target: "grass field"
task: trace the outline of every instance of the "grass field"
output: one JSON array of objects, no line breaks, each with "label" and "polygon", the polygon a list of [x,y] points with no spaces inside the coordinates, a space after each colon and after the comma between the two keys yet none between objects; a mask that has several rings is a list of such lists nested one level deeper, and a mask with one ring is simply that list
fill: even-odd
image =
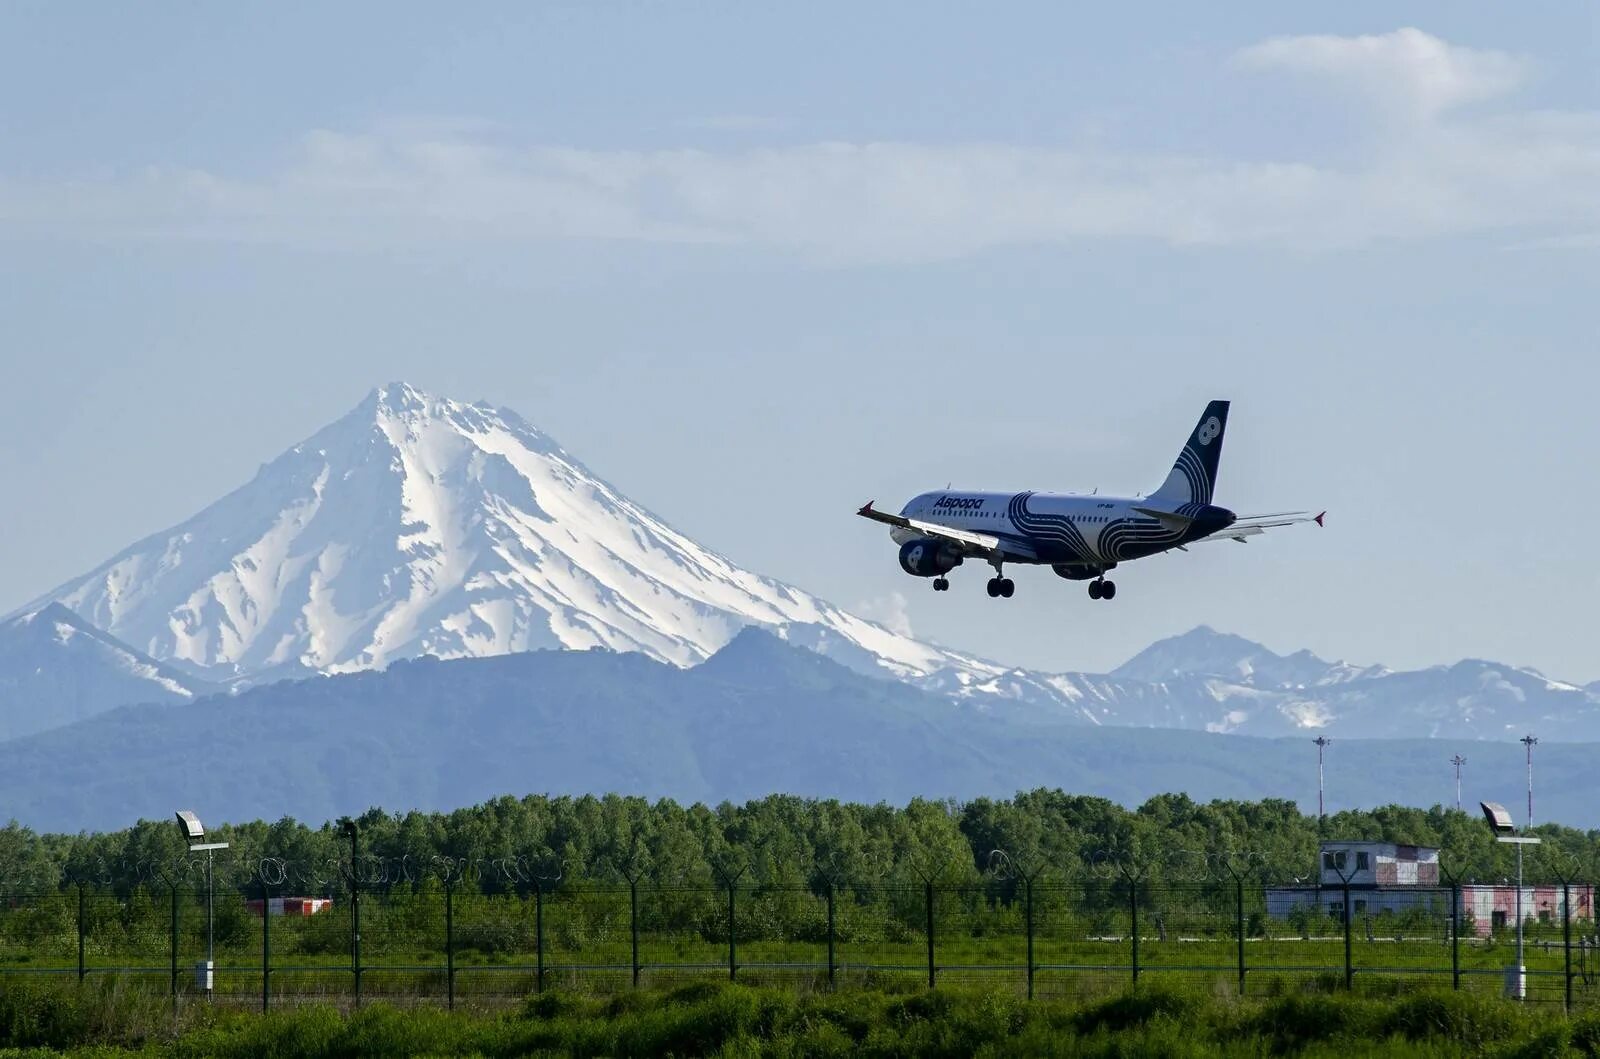
[{"label": "grass field", "polygon": [[1600,1056],[1600,1012],[1567,1017],[1559,1009],[1467,994],[1426,991],[1383,997],[1341,994],[1242,999],[1199,988],[1150,983],[1092,1000],[1023,1000],[1010,991],[895,988],[813,992],[705,982],[668,990],[630,991],[608,997],[554,991],[530,998],[510,1009],[458,1011],[370,1004],[355,1012],[315,1004],[261,1015],[200,1004],[179,1009],[110,977],[87,985],[14,978],[0,980],[0,1047],[5,1055],[331,1057],[453,1055],[692,1056],[1236,1056]]}]

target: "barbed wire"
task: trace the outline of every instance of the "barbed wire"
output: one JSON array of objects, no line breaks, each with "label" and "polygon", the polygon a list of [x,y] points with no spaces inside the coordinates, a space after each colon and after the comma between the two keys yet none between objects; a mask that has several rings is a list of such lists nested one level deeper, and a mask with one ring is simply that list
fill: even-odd
[{"label": "barbed wire", "polygon": [[[613,850],[586,858],[541,848],[492,854],[414,852],[346,854],[297,858],[219,850],[213,860],[214,886],[247,890],[265,886],[280,893],[330,894],[356,886],[366,892],[437,885],[496,892],[549,893],[579,881],[590,889],[608,884],[663,887],[792,886],[883,888],[908,885],[973,886],[1027,882],[1043,885],[1093,887],[1136,886],[1307,885],[1321,878],[1320,866],[1253,849],[1105,848],[1050,854],[1034,848],[991,850],[964,872],[953,854],[914,852],[891,862],[864,862],[838,851],[804,862],[792,857],[767,863],[791,869],[777,876],[752,877],[759,851],[730,846],[723,858],[704,865],[659,866],[643,844],[634,843],[624,851]],[[152,857],[78,857],[62,865],[36,859],[27,863],[0,863],[0,893],[34,892],[78,886],[93,890],[197,889],[205,885],[205,858],[184,852]],[[1585,876],[1585,860],[1565,851],[1547,850],[1536,860],[1543,875],[1577,884]],[[1440,886],[1462,882],[1445,867],[1441,870]]]}]

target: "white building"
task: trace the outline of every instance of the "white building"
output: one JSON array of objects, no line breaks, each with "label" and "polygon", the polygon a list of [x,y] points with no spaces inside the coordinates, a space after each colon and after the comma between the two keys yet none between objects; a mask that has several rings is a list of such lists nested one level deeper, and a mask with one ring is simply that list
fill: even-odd
[{"label": "white building", "polygon": [[[1452,892],[1441,880],[1438,849],[1381,842],[1325,842],[1321,844],[1318,883],[1268,888],[1265,892],[1267,914],[1285,920],[1298,909],[1316,909],[1333,918],[1343,918],[1345,894],[1348,885],[1352,916],[1413,913],[1449,919]],[[1518,888],[1510,885],[1463,883],[1457,907],[1464,929],[1485,937],[1514,920]],[[1564,900],[1561,886],[1524,886],[1522,897],[1523,918],[1560,923]],[[1588,883],[1570,886],[1573,921],[1591,921],[1595,916],[1594,887]]]}]

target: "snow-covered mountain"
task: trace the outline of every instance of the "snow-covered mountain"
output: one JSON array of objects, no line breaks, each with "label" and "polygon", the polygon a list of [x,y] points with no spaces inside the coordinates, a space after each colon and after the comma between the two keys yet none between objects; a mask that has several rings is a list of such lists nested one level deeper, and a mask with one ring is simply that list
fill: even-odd
[{"label": "snow-covered mountain", "polygon": [[[752,573],[678,533],[626,498],[513,412],[432,397],[399,382],[377,389],[350,413],[263,467],[253,480],[182,524],[151,536],[22,609],[25,616],[57,602],[72,610],[80,638],[104,630],[99,670],[163,666],[151,687],[190,679],[238,686],[302,675],[380,669],[401,659],[483,657],[546,648],[607,648],[687,668],[708,659],[747,626],[761,627],[857,671],[951,697],[1000,723],[1154,727],[1265,735],[1323,732],[1348,737],[1507,738],[1532,728],[1551,739],[1600,739],[1600,685],[1580,688],[1519,668],[1474,660],[1410,673],[1324,661],[1306,650],[1281,656],[1251,641],[1202,627],[1153,645],[1108,675],[1017,670],[897,634],[795,588]],[[0,687],[44,679],[69,684],[80,677],[50,674],[84,664],[80,655],[49,651],[0,662]],[[72,717],[120,703],[100,694],[80,697]],[[127,702],[160,699],[126,682]],[[24,721],[12,734],[60,721]]]},{"label": "snow-covered mountain", "polygon": [[[1532,729],[1547,738],[1571,741],[1600,739],[1600,688],[1553,681],[1534,670],[1474,659],[1410,672],[1324,661],[1307,650],[1283,656],[1248,640],[1202,627],[1156,643],[1113,672],[1114,679],[1138,681],[1153,702],[1168,702],[1185,727],[1259,735],[1321,732],[1349,737],[1507,739]],[[1115,724],[1161,724],[1150,715],[1138,719],[1124,706]]]},{"label": "snow-covered mountain", "polygon": [[185,522],[147,538],[24,609],[56,601],[153,657],[210,680],[255,683],[286,676],[371,669],[414,656],[474,657],[545,648],[633,650],[682,667],[705,660],[748,624],[767,627],[863,671],[914,679],[947,670],[979,682],[1002,669],[889,631],[794,588],[752,573],[676,532],[592,473],[542,432],[507,410],[440,399],[398,382],[373,391],[355,410],[264,466],[253,480]]},{"label": "snow-covered mountain", "polygon": [[129,703],[182,703],[212,688],[158,662],[88,624],[60,604],[52,604],[0,623],[0,740],[63,725]]}]

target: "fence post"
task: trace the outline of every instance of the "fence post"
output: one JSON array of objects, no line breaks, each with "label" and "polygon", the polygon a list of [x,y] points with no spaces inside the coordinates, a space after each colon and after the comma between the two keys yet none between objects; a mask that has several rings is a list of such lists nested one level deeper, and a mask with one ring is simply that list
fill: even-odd
[{"label": "fence post", "polygon": [[935,949],[935,939],[934,935],[935,921],[934,903],[935,897],[934,884],[929,880],[925,885],[925,898],[928,989],[934,989],[936,984]]},{"label": "fence post", "polygon": [[1569,1014],[1572,1006],[1572,966],[1570,904],[1570,887],[1568,881],[1563,879],[1563,937],[1564,959],[1564,1005]]},{"label": "fence post", "polygon": [[1139,935],[1138,910],[1137,877],[1129,876],[1131,928],[1131,964],[1132,980],[1136,985],[1140,976],[1139,953],[1139,947],[1140,939]]},{"label": "fence post", "polygon": [[1461,889],[1458,882],[1453,882],[1451,893],[1451,917],[1452,971],[1453,989],[1459,991],[1461,982],[1459,952],[1461,918],[1460,917],[1460,901]]},{"label": "fence post", "polygon": [[1246,993],[1246,957],[1245,934],[1244,896],[1243,876],[1235,875],[1236,891],[1236,917],[1238,990],[1240,997]]},{"label": "fence post", "polygon": [[453,921],[453,901],[454,879],[447,879],[445,883],[445,942],[447,993],[447,1010],[454,1010],[455,988],[454,934]]},{"label": "fence post", "polygon": [[536,990],[541,993],[545,990],[545,936],[543,924],[543,881],[535,880],[535,887],[536,969]]},{"label": "fence post", "polygon": [[736,980],[736,939],[735,934],[736,896],[736,879],[729,878],[728,883],[728,969],[730,982]]},{"label": "fence post", "polygon": [[262,882],[262,993],[261,1000],[263,1013],[268,1012],[270,1005],[270,920],[270,890],[264,876]]},{"label": "fence post", "polygon": [[1353,988],[1352,933],[1352,914],[1350,890],[1348,879],[1342,879],[1343,889],[1343,909],[1345,972],[1345,981],[1347,992]]},{"label": "fence post", "polygon": [[836,966],[835,955],[836,936],[835,929],[835,891],[832,881],[827,884],[826,895],[827,919],[827,976],[830,989],[835,985]]},{"label": "fence post", "polygon": [[636,878],[629,878],[630,896],[630,924],[631,942],[632,984],[635,989],[639,986],[640,976],[637,889]]},{"label": "fence post", "polygon": [[78,977],[80,984],[84,981],[86,974],[86,949],[85,884],[80,881],[78,885],[77,918]]},{"label": "fence post", "polygon": [[178,891],[176,881],[171,886],[170,979],[170,991],[175,1006],[178,994],[179,919]]},{"label": "fence post", "polygon": [[1031,877],[1024,880],[1024,909],[1025,915],[1027,996],[1030,1001],[1034,1000],[1035,982],[1034,930],[1033,903],[1033,881]]},{"label": "fence post", "polygon": [[359,882],[356,862],[353,855],[350,881],[352,922],[351,935],[351,947],[353,982],[353,1002],[355,1007],[359,1007],[361,1002],[362,970],[361,963],[360,900]]}]

